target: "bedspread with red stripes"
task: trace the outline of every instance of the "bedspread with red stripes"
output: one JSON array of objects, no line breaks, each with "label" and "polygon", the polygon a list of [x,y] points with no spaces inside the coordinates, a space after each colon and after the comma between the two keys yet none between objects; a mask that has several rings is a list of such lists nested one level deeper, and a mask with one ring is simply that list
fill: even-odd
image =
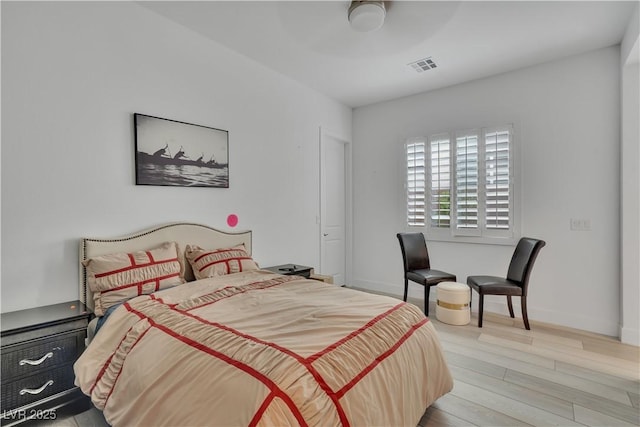
[{"label": "bedspread with red stripes", "polygon": [[369,294],[298,277],[251,272],[234,277],[206,279],[131,300],[115,311],[75,365],[76,382],[113,425],[282,425],[329,426],[416,425],[427,406],[453,386],[434,328],[417,307],[392,298]]}]

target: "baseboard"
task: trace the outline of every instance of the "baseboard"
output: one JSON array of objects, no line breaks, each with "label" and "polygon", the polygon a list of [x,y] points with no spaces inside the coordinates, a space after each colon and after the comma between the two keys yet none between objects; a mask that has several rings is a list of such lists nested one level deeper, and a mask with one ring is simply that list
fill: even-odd
[{"label": "baseboard", "polygon": [[[353,285],[347,285],[350,287],[359,288],[372,291],[375,293],[380,293],[385,295],[397,297],[402,298],[403,294],[403,284],[398,285],[394,284],[390,284],[365,280],[360,279],[360,280],[352,280]],[[417,288],[420,285],[416,285]]]},{"label": "baseboard", "polygon": [[[549,324],[562,326],[617,338],[622,342],[632,344],[640,338],[637,330],[621,331],[618,324],[613,322],[604,322],[599,316],[578,316],[568,313],[536,308],[529,304],[528,315],[531,322],[537,321]],[[353,287],[395,297],[402,299],[404,288],[404,283],[392,284],[359,279],[355,279]],[[505,297],[499,296],[486,296],[484,306],[484,311],[501,315],[509,315]],[[409,285],[409,301],[418,306],[423,307],[423,289],[419,284]],[[519,298],[513,298],[513,305],[516,318],[521,318],[521,308],[519,304]],[[472,311],[477,313],[478,295],[474,292],[472,296]],[[435,301],[437,297],[432,290],[430,297],[430,301]]]},{"label": "baseboard", "polygon": [[[528,303],[528,316],[531,321],[535,320],[549,324],[565,326],[570,328],[587,331],[611,337],[620,338],[618,326],[617,322],[607,322],[598,316],[581,316],[564,312],[537,308]],[[489,296],[485,298],[484,310],[486,311],[504,315],[508,315],[508,310],[506,302],[506,297],[497,297]],[[521,317],[521,307],[519,303],[519,298],[513,298],[513,303],[514,313],[517,318]],[[477,295],[475,293],[472,310],[477,311]],[[498,301],[491,301],[487,299],[491,297],[500,299]]]}]

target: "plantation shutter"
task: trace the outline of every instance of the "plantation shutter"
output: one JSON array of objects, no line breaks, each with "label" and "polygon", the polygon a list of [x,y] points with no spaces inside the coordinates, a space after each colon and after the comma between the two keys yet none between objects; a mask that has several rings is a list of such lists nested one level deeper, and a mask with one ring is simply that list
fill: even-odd
[{"label": "plantation shutter", "polygon": [[509,127],[497,130],[489,131],[485,134],[485,203],[486,229],[507,230],[511,227],[510,221],[511,213],[510,187],[511,185],[510,176],[510,157],[511,133]]},{"label": "plantation shutter", "polygon": [[436,135],[430,138],[430,168],[431,176],[429,200],[430,226],[436,228],[449,228],[451,216],[451,188],[450,184],[451,176],[451,159],[450,140],[448,134]]},{"label": "plantation shutter", "polygon": [[479,177],[478,172],[479,168],[478,145],[479,138],[477,132],[473,132],[456,136],[455,154],[456,156],[455,186],[456,218],[456,232],[463,234],[478,234],[473,232],[476,229],[479,233],[478,220],[478,193]]},{"label": "plantation shutter", "polygon": [[409,226],[425,226],[425,179],[426,175],[425,150],[425,141],[410,142],[406,144],[407,183],[407,222]]}]

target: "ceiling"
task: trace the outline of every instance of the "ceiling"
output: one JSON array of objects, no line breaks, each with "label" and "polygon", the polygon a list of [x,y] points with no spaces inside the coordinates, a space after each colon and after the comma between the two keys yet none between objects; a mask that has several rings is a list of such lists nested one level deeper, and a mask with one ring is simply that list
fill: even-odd
[{"label": "ceiling", "polygon": [[[452,85],[620,43],[637,1],[439,1],[386,1],[387,15],[383,27],[371,33],[357,33],[349,27],[347,16],[350,1],[144,1],[140,4],[194,31],[351,107],[357,107]],[[419,73],[408,64],[429,56],[438,67]]]}]

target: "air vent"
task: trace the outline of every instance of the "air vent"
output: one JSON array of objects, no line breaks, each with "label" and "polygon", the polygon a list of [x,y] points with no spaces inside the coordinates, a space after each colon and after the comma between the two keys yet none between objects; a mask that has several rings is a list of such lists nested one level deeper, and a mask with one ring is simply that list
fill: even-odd
[{"label": "air vent", "polygon": [[433,69],[437,67],[437,66],[430,56],[427,58],[421,59],[411,63],[407,65],[409,65],[419,73]]}]

